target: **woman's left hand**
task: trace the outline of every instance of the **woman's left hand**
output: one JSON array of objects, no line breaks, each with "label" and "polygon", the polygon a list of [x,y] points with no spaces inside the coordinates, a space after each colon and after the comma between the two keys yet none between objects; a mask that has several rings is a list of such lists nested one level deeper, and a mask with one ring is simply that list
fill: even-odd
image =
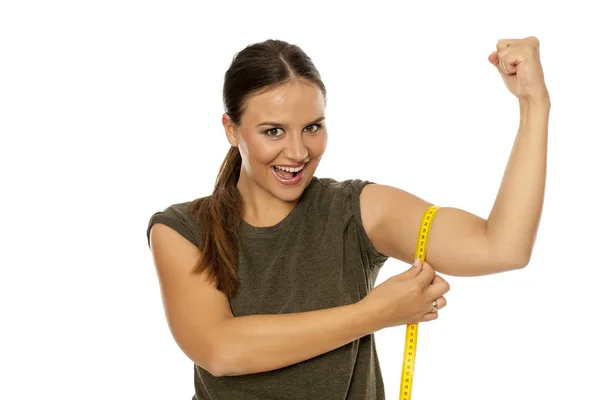
[{"label": "woman's left hand", "polygon": [[545,84],[543,71],[540,58],[539,49],[539,40],[535,37],[528,37],[524,39],[504,39],[497,42],[497,50],[490,54],[488,59],[492,65],[496,66],[510,92],[516,96],[520,101],[549,101],[549,95]]}]

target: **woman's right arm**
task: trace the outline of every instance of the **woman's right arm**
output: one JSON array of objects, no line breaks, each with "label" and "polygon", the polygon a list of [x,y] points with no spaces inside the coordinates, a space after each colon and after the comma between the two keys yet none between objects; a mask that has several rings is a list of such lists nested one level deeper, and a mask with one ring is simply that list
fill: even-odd
[{"label": "woman's right arm", "polygon": [[267,371],[285,367],[317,356],[333,350],[380,329],[373,317],[362,308],[363,304],[359,302],[349,305],[307,312],[282,314],[259,314],[232,318],[222,322],[214,330],[216,347],[221,349],[219,358],[214,366],[216,373],[222,376],[234,376]]},{"label": "woman's right arm", "polygon": [[321,355],[383,328],[382,324],[363,302],[321,310],[289,314],[264,314],[234,317],[226,295],[218,290],[207,279],[205,274],[192,274],[191,270],[199,257],[199,249],[168,226],[158,223],[153,225],[150,235],[150,244],[160,284],[165,312],[172,335],[183,352],[194,362],[215,376],[230,376],[250,374],[278,369]]}]

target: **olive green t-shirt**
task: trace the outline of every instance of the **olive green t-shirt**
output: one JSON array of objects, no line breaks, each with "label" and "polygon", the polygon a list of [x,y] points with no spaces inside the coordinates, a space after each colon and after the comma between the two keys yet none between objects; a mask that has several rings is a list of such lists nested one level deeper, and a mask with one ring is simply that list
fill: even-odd
[{"label": "olive green t-shirt", "polygon": [[[242,220],[239,230],[240,237],[239,270],[240,283],[238,296],[229,299],[233,316],[296,313],[336,307],[355,303],[364,298],[373,287],[381,267],[388,257],[378,252],[368,238],[361,221],[359,195],[364,186],[372,182],[357,180],[338,181],[328,178],[313,177],[294,208],[283,220],[271,227],[254,227]],[[195,400],[381,400],[385,398],[383,382],[373,333],[326,353],[286,367],[270,371],[239,376],[216,377],[194,364]],[[171,227],[197,246],[202,230],[200,222],[194,220],[186,210],[187,202],[172,205],[152,216],[147,227],[148,241],[151,226],[155,223],[162,223]]]}]

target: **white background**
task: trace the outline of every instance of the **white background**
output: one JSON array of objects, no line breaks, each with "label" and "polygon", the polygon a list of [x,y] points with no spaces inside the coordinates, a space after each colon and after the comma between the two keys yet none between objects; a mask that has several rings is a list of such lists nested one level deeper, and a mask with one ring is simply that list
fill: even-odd
[{"label": "white background", "polygon": [[[167,327],[146,233],[149,216],[169,205],[209,194],[228,145],[220,123],[222,78],[234,54],[248,44],[274,37],[300,45],[317,64],[328,90],[328,150],[317,171],[318,177],[359,178],[400,187],[440,206],[459,207],[486,218],[494,202],[519,123],[518,104],[487,60],[498,39],[538,36],[551,104],[547,185],[544,211],[532,260],[524,270],[476,278],[446,277],[452,288],[447,297],[449,303],[436,322],[421,324],[413,399],[600,399],[597,381],[600,331],[597,327],[599,218],[597,214],[600,163],[598,159],[599,67],[597,14],[583,0],[558,3],[523,1],[485,2],[301,2],[263,1],[204,4],[194,1],[10,1],[0,5],[0,176],[1,180],[0,303],[0,399],[191,399],[193,392],[193,365],[177,347]],[[403,326],[375,333],[388,399],[397,399],[405,330]],[[409,267],[392,259],[382,269],[377,284]]]}]

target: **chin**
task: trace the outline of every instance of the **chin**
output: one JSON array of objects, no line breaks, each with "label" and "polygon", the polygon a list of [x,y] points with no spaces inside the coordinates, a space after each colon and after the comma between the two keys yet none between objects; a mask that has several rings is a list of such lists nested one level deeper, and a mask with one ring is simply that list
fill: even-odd
[{"label": "chin", "polygon": [[298,184],[292,185],[287,186],[279,182],[276,177],[270,175],[270,183],[268,186],[271,190],[272,195],[284,201],[289,202],[293,202],[299,199],[308,185],[312,179],[314,173],[310,173],[306,172]]}]

